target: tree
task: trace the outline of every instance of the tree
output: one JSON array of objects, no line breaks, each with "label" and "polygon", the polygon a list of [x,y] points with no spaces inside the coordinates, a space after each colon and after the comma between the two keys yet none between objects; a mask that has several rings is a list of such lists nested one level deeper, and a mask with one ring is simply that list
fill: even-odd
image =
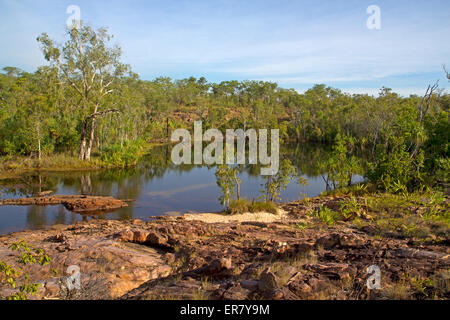
[{"label": "tree", "polygon": [[83,120],[81,125],[79,155],[80,159],[89,160],[93,142],[97,118],[107,114],[121,112],[117,108],[108,109],[104,108],[105,97],[117,90],[114,86],[119,82],[121,77],[129,71],[129,66],[120,63],[121,49],[117,46],[107,46],[112,38],[104,28],[95,30],[88,26],[81,24],[79,28],[72,28],[67,31],[68,39],[63,46],[58,46],[45,32],[36,39],[42,46],[42,50],[46,59],[57,68],[64,83],[73,90],[74,94],[77,98],[77,106],[82,115]]},{"label": "tree", "polygon": [[233,190],[236,190],[235,194],[238,201],[240,200],[240,185],[242,181],[238,176],[239,172],[239,165],[228,165],[225,164],[217,166],[215,174],[217,181],[216,181],[222,192],[222,194],[219,199],[224,207],[228,209],[230,201],[234,199],[233,194],[234,194]]}]

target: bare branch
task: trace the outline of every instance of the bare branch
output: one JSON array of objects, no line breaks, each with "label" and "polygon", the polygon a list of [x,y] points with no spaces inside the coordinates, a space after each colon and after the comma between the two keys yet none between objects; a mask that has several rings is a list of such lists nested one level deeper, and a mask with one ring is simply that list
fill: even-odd
[{"label": "bare branch", "polygon": [[[433,96],[438,88],[438,84],[439,80],[438,80],[432,85],[428,85],[425,95],[423,97],[421,102],[419,106],[419,131],[421,131],[422,130],[424,118],[425,118],[431,105],[433,100]],[[410,157],[411,159],[415,157],[416,157],[417,154],[421,145],[421,143],[419,138],[419,134],[418,132],[416,139],[415,147]]]},{"label": "bare branch", "polygon": [[104,111],[96,112],[92,114],[87,117],[86,117],[85,121],[89,121],[87,120],[91,119],[95,118],[99,116],[103,116],[109,113],[120,113],[122,112],[118,109],[109,109]]}]

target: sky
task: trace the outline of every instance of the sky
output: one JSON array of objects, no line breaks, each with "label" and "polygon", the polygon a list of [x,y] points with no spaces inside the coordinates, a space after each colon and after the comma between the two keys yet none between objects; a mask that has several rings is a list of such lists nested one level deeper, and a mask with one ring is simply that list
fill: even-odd
[{"label": "sky", "polygon": [[[441,87],[446,88],[449,83],[445,80],[442,64],[450,65],[450,0],[369,0],[239,0],[132,0],[124,1],[108,0],[83,1],[67,0],[0,0],[0,67],[13,66],[31,72],[46,63],[35,39],[42,32],[63,43],[66,23],[71,14],[66,12],[69,5],[80,7],[81,19],[93,27],[106,27],[114,37],[113,42],[123,48],[123,62],[128,63],[141,79],[148,80],[163,76],[175,79],[204,76],[210,82],[233,80],[260,80],[276,82],[282,87],[295,89],[302,92],[316,84],[323,83],[350,93],[376,94],[382,86],[388,87],[403,95],[423,94],[428,84],[440,79]],[[366,11],[371,4],[380,8],[380,29],[369,29],[366,22],[373,14]]]}]

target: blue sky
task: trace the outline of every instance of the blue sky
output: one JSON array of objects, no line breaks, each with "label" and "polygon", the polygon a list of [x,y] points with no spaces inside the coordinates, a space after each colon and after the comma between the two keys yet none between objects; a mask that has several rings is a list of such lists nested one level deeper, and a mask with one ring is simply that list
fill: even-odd
[{"label": "blue sky", "polygon": [[[412,93],[422,94],[428,84],[439,79],[442,87],[448,86],[442,70],[442,64],[450,65],[450,0],[413,1],[409,0],[317,0],[313,1],[293,0],[249,0],[245,1],[225,0],[186,0],[128,1],[0,0],[0,67],[16,66],[30,72],[45,63],[35,38],[45,31],[53,38],[63,42],[64,28],[69,15],[65,11],[70,4],[80,6],[82,20],[95,27],[107,26],[115,41],[124,51],[123,61],[130,64],[142,79],[152,79],[159,76],[168,76],[176,79],[189,76],[204,77],[213,82],[248,79],[274,81],[283,87],[296,89],[301,92],[317,83],[324,83],[348,92],[376,94],[383,85],[405,95]],[[381,10],[381,30],[370,30],[365,26],[368,15],[366,10],[369,5],[378,5]]]}]

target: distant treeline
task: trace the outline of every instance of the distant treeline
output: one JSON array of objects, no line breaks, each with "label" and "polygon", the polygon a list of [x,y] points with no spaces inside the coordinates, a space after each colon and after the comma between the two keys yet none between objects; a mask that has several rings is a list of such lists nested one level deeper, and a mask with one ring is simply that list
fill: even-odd
[{"label": "distant treeline", "polygon": [[59,47],[44,33],[38,39],[49,65],[41,67],[34,73],[28,73],[13,67],[5,67],[0,75],[0,155],[34,155],[64,153],[89,159],[92,152],[101,154],[115,152],[128,147],[137,141],[154,141],[167,139],[174,128],[191,128],[194,120],[202,120],[204,128],[279,128],[282,139],[306,142],[334,143],[337,135],[346,137],[350,148],[357,147],[375,154],[377,147],[388,151],[401,143],[412,157],[416,157],[420,151],[426,152],[424,160],[435,165],[434,160],[448,157],[450,95],[442,92],[436,86],[424,87],[424,96],[403,97],[386,88],[381,88],[378,97],[360,94],[351,95],[324,85],[317,85],[302,94],[292,89],[281,88],[275,83],[259,81],[226,81],[219,83],[210,83],[203,77],[177,80],[161,77],[151,81],[143,81],[125,65],[120,62],[121,48],[108,45],[111,39],[105,29],[95,30],[85,25],[78,29],[68,30],[67,42]]}]

